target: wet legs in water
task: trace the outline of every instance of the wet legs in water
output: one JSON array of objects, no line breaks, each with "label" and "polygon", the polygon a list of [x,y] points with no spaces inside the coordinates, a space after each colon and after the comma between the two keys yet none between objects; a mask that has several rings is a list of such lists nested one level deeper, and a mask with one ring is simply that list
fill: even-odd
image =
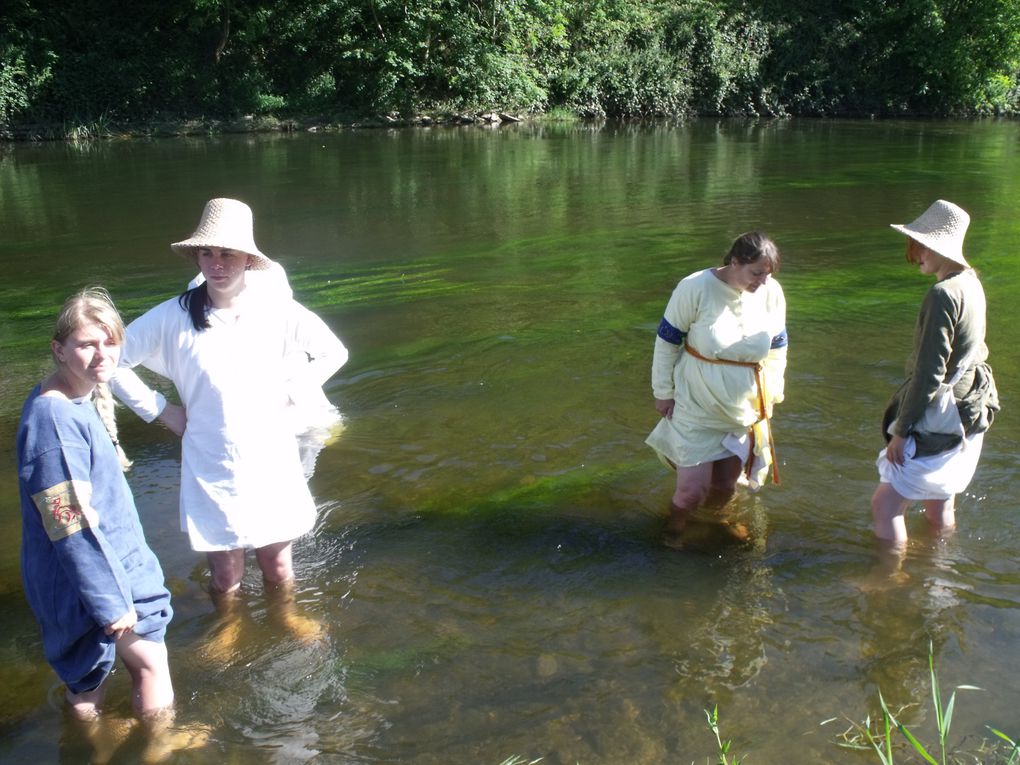
[{"label": "wet legs in water", "polygon": [[[174,751],[187,748],[198,748],[206,744],[210,731],[204,726],[188,729],[174,729],[174,694],[168,666],[167,650],[164,643],[147,640],[128,632],[116,641],[116,653],[127,669],[132,681],[132,705],[137,718],[142,723],[147,739],[142,761],[146,763],[164,762]],[[92,763],[106,763],[133,730],[136,720],[104,716],[101,712],[106,690],[106,681],[93,691],[75,694],[68,689],[66,697],[74,717],[82,726],[93,748]]]},{"label": "wet legs in water", "polygon": [[313,642],[323,637],[324,627],[320,622],[300,613],[296,602],[295,583],[292,561],[292,544],[289,542],[256,549],[256,557],[263,575],[264,583],[264,590],[279,621],[290,633],[303,642]]},{"label": "wet legs in water", "polygon": [[694,512],[703,505],[710,505],[721,508],[732,498],[742,467],[740,459],[736,455],[719,460],[690,467],[677,466],[676,470],[677,480],[670,510],[670,519],[667,526],[667,538],[672,541],[679,541],[688,525]]},{"label": "wet legs in water", "polygon": [[[286,541],[256,548],[255,557],[263,576],[264,590],[280,622],[296,637],[308,643],[322,637],[323,628],[320,623],[298,612],[294,591],[294,578],[291,541]],[[241,629],[240,585],[245,569],[245,551],[240,549],[207,553],[212,576],[211,593],[221,617],[221,624],[217,635],[207,648],[206,653],[210,658],[228,660],[235,652]]]},{"label": "wet legs in water", "polygon": [[[905,518],[905,511],[913,502],[903,497],[888,483],[880,483],[872,498],[871,505],[876,537],[890,546],[904,548],[908,539]],[[938,537],[948,534],[955,528],[955,496],[945,499],[930,499],[922,501],[929,528],[932,534]]]},{"label": "wet legs in water", "polygon": [[[879,545],[879,561],[871,576],[868,586],[881,586],[878,582],[903,581],[908,576],[901,570],[906,553],[908,537],[905,516],[906,511],[914,502],[903,497],[888,483],[880,483],[874,493],[871,503],[875,534]],[[929,533],[935,539],[945,538],[955,530],[955,496],[947,499],[922,500]]]}]

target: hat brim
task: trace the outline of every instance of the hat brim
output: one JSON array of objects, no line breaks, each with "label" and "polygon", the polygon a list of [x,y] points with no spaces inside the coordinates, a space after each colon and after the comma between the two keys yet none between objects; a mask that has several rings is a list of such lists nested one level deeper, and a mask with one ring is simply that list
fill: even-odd
[{"label": "hat brim", "polygon": [[890,227],[900,232],[936,253],[966,268],[971,268],[958,244],[948,242],[944,239],[935,238],[926,233],[914,230],[907,224],[890,224]]},{"label": "hat brim", "polygon": [[191,238],[180,242],[172,243],[171,248],[176,254],[186,257],[192,256],[194,250],[202,248],[214,248],[227,249],[246,254],[254,259],[251,265],[252,270],[265,270],[270,268],[272,261],[256,248],[240,248],[213,241]]}]

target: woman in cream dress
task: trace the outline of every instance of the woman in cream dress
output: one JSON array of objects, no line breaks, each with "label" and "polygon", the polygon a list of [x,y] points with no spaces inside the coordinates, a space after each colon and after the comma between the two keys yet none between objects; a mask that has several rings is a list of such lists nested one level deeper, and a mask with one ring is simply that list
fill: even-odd
[{"label": "woman in cream dress", "polygon": [[780,254],[774,243],[761,232],[749,232],[735,239],[721,266],[693,273],[678,284],[668,303],[656,337],[652,368],[652,386],[656,409],[662,418],[646,441],[676,472],[676,486],[671,505],[670,538],[680,537],[691,514],[708,499],[722,503],[731,497],[743,473],[754,490],[763,483],[771,467],[774,479],[776,469],[769,422],[774,404],[782,402],[787,348],[784,294],[773,274],[780,269]]}]

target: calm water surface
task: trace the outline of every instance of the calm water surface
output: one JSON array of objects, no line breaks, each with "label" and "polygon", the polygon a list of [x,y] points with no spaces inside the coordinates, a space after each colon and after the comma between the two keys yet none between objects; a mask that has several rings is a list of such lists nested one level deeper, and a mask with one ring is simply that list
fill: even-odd
[{"label": "calm water surface", "polygon": [[[47,340],[60,301],[82,283],[105,283],[129,319],[181,289],[193,272],[167,245],[189,234],[207,197],[236,195],[254,206],[259,245],[286,266],[299,299],[322,315],[351,348],[351,361],[326,388],[347,419],[344,435],[321,454],[311,485],[321,510],[318,528],[296,547],[302,605],[330,627],[326,644],[309,647],[289,639],[270,618],[256,573],[245,580],[245,638],[234,661],[211,666],[200,650],[215,626],[204,565],[177,529],[177,445],[167,432],[123,414],[122,437],[136,464],[129,475],[150,544],[162,560],[177,610],[168,638],[181,720],[213,725],[214,742],[177,760],[188,763],[498,763],[513,753],[557,764],[702,762],[715,752],[702,710],[718,703],[724,738],[757,763],[871,762],[836,745],[850,721],[878,714],[878,689],[916,728],[933,742],[926,653],[931,640],[946,690],[963,682],[984,688],[958,697],[952,739],[973,750],[988,724],[1013,733],[1020,727],[1020,689],[1013,678],[1020,617],[1016,473],[1020,415],[1014,394],[1020,329],[1014,317],[1020,271],[1020,123],[792,122],[764,125],[696,122],[686,126],[453,129],[0,147],[0,461],[0,533],[9,541],[0,554],[0,761],[85,762],[83,743],[61,717],[58,690],[21,590],[13,439],[22,400],[49,368]],[[755,529],[749,550],[705,544],[682,554],[660,544],[672,480],[641,441],[656,419],[648,381],[654,331],[675,281],[718,260],[736,233],[765,228],[783,248],[791,343],[786,399],[775,420],[783,485],[736,498],[733,509]],[[868,523],[881,408],[901,376],[918,305],[930,282],[903,261],[904,241],[887,224],[910,221],[939,196],[958,202],[974,216],[967,251],[985,280],[990,310],[989,342],[1003,402],[974,482],[959,502],[960,532],[945,543],[929,540],[917,515],[903,583],[871,590],[877,558]],[[110,697],[125,711],[126,678],[115,675]],[[137,761],[138,743],[130,741],[118,762]]]}]

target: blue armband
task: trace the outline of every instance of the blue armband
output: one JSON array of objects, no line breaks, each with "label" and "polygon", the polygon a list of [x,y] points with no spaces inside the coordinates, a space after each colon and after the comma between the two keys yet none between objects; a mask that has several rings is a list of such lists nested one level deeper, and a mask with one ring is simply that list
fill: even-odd
[{"label": "blue armband", "polygon": [[657,331],[657,336],[665,341],[675,345],[682,345],[687,335],[687,333],[680,330],[673,326],[663,317]]},{"label": "blue armband", "polygon": [[771,343],[771,349],[782,348],[788,346],[788,334],[785,326],[780,332],[780,333],[773,337]]}]

